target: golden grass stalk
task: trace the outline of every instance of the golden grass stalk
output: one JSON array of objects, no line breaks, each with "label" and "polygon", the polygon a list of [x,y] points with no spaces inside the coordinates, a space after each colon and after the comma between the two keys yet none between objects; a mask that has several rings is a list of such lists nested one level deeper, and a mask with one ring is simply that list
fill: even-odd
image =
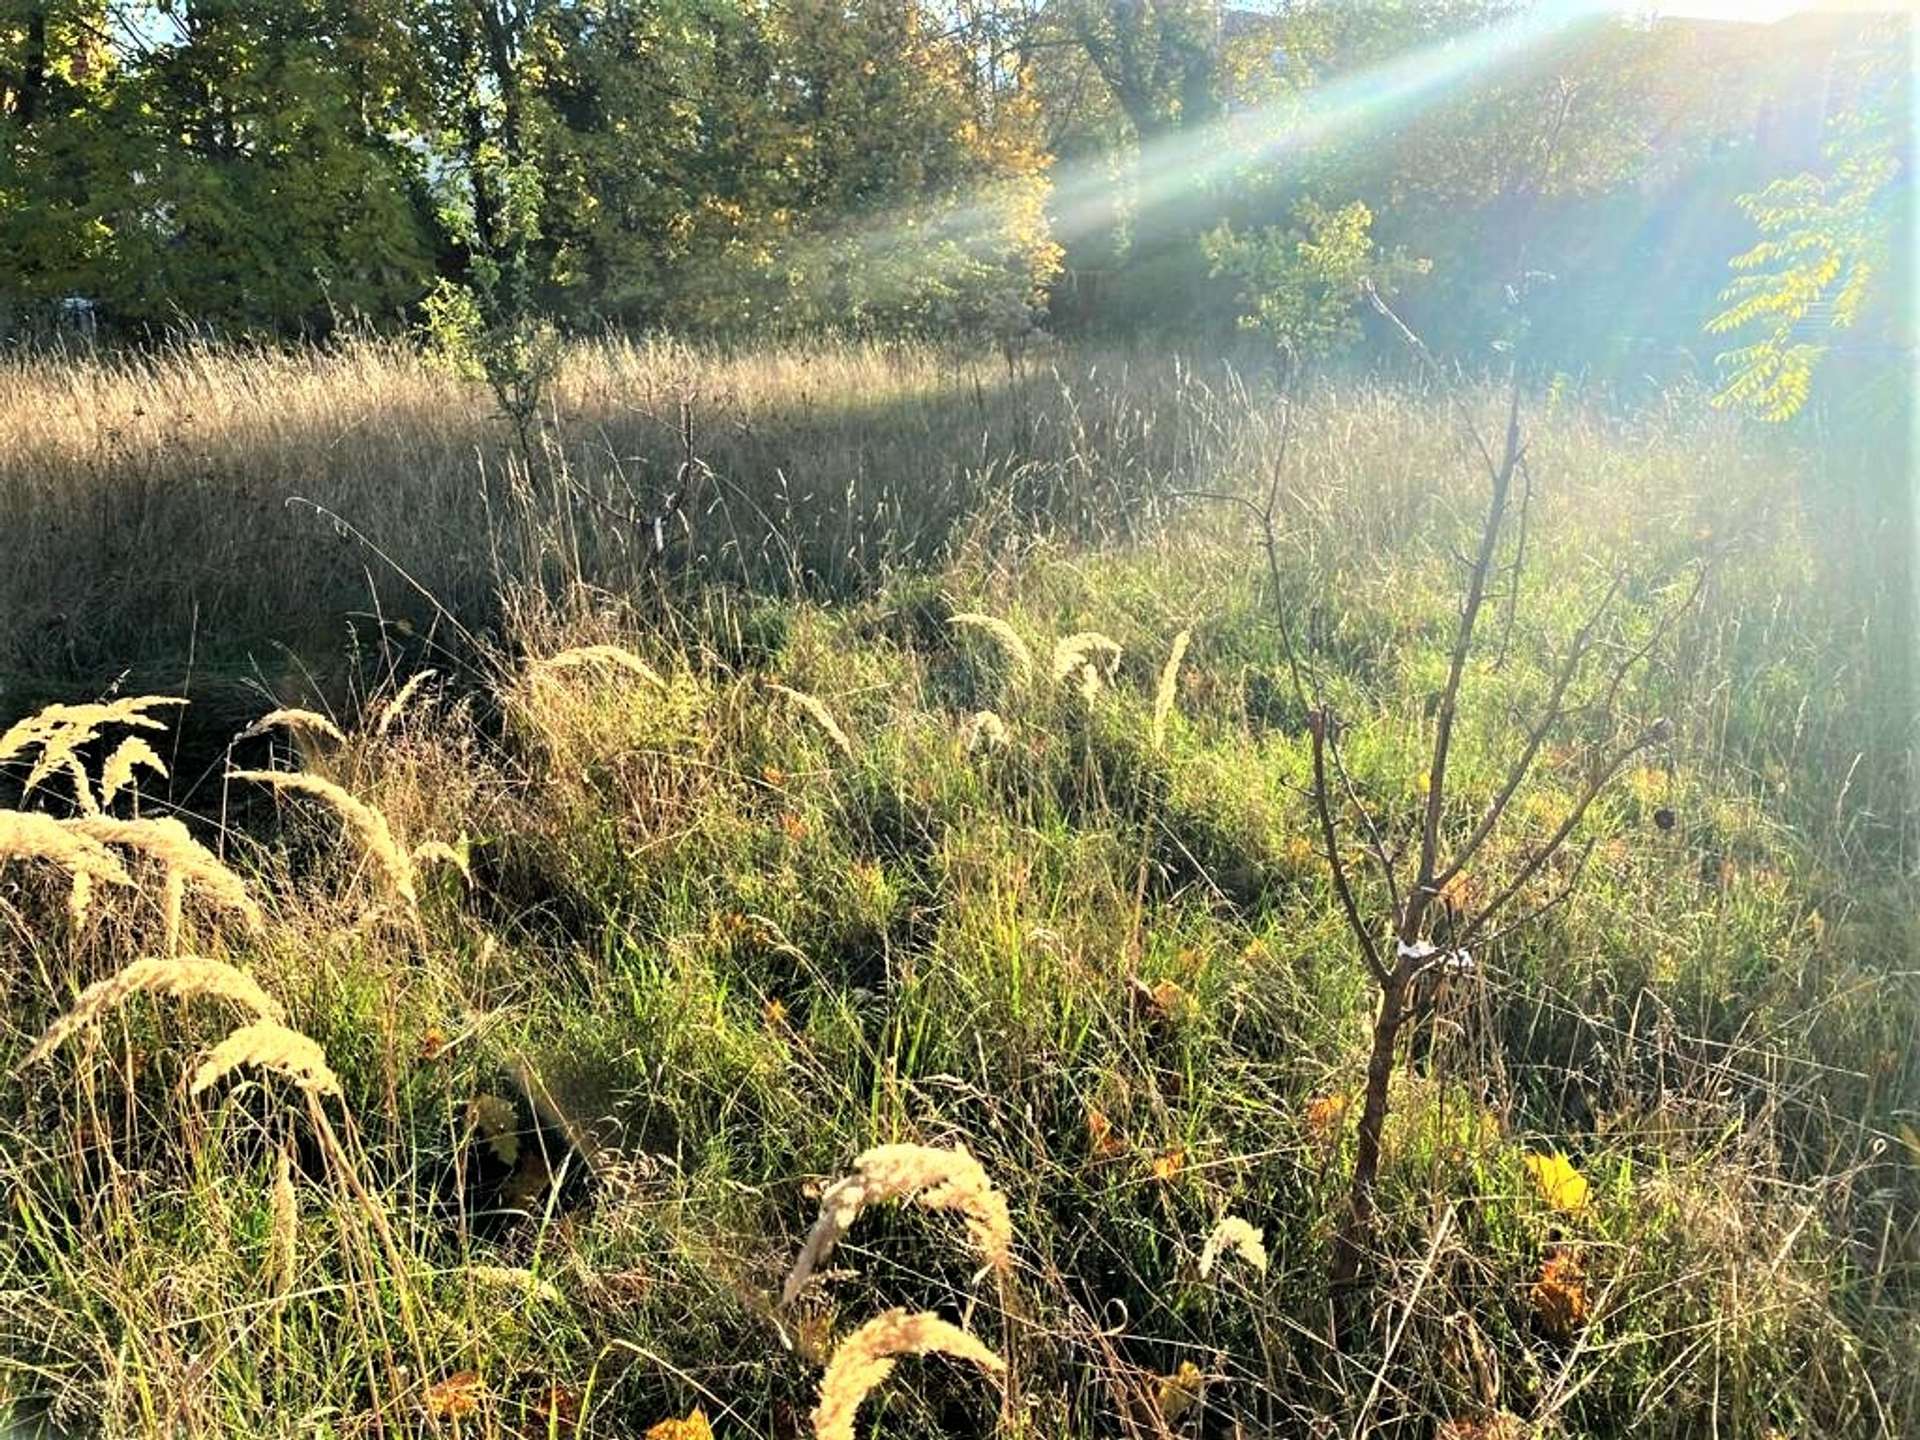
[{"label": "golden grass stalk", "polygon": [[423,685],[438,672],[428,667],[417,672],[406,681],[395,695],[380,708],[375,721],[374,732],[377,737],[384,737],[401,718]]},{"label": "golden grass stalk", "polygon": [[284,708],[271,711],[235,735],[236,740],[251,738],[278,727],[293,732],[304,731],[320,735],[341,744],[346,744],[347,736],[329,717],[311,710],[299,708]]},{"label": "golden grass stalk", "polygon": [[1066,636],[1057,642],[1052,655],[1052,675],[1057,684],[1075,683],[1090,703],[1116,669],[1122,652],[1119,644],[1101,633],[1089,631]]},{"label": "golden grass stalk", "polygon": [[197,1096],[241,1067],[265,1069],[282,1075],[313,1096],[341,1095],[339,1080],[331,1069],[321,1046],[305,1035],[271,1019],[260,1019],[238,1028],[207,1053],[190,1081],[190,1094]]},{"label": "golden grass stalk", "polygon": [[109,809],[118,793],[134,783],[137,768],[144,766],[165,780],[169,774],[168,767],[143,736],[128,736],[113,750],[104,763],[101,771],[98,803],[102,810]]},{"label": "golden grass stalk", "polygon": [[465,1269],[465,1274],[475,1283],[484,1288],[519,1292],[533,1299],[547,1303],[561,1303],[564,1297],[557,1287],[528,1268],[470,1264]]},{"label": "golden grass stalk", "polygon": [[982,749],[992,752],[1005,749],[1011,740],[1006,724],[996,712],[989,710],[981,710],[972,715],[963,727],[962,736],[965,749],[969,754]]},{"label": "golden grass stalk", "polygon": [[363,850],[377,862],[395,893],[411,908],[417,905],[413,865],[408,855],[397,844],[385,816],[376,808],[359,800],[338,785],[322,777],[304,772],[263,771],[232,771],[229,778],[265,784],[281,790],[288,790],[323,801],[338,813]]},{"label": "golden grass stalk", "polygon": [[283,1297],[293,1288],[297,1271],[299,1203],[292,1177],[291,1156],[283,1146],[278,1153],[275,1177],[270,1196],[271,1220],[268,1266],[271,1293]]},{"label": "golden grass stalk", "polygon": [[853,752],[850,740],[824,702],[814,696],[774,682],[768,682],[770,689],[783,697],[810,717],[842,753],[851,758]]},{"label": "golden grass stalk", "polygon": [[146,695],[113,701],[75,704],[56,703],[18,721],[0,736],[0,764],[31,748],[54,746],[62,756],[97,737],[103,728],[112,725],[155,730],[165,729],[163,723],[145,712],[153,707],[186,705],[185,697]]},{"label": "golden grass stalk", "polygon": [[928,1210],[951,1210],[964,1215],[972,1246],[992,1268],[1005,1270],[1011,1262],[1012,1228],[1006,1200],[963,1144],[949,1150],[909,1144],[889,1144],[871,1148],[857,1157],[853,1171],[832,1184],[822,1193],[820,1213],[782,1288],[781,1305],[791,1304],[815,1269],[824,1261],[867,1205],[908,1198]]},{"label": "golden grass stalk", "polygon": [[1163,748],[1167,725],[1174,709],[1179,671],[1190,642],[1190,631],[1182,630],[1174,639],[1168,658],[1160,674],[1153,705],[1151,735],[1152,747],[1157,751]]},{"label": "golden grass stalk", "polygon": [[96,882],[130,886],[133,882],[122,864],[103,844],[42,813],[6,810],[0,812],[0,864],[8,860],[45,859],[67,870],[71,883],[70,906],[75,927],[84,924]]},{"label": "golden grass stalk", "polygon": [[819,1400],[813,1415],[816,1440],[853,1440],[856,1414],[863,1400],[892,1374],[898,1356],[939,1353],[966,1360],[997,1376],[1006,1369],[999,1357],[976,1337],[929,1312],[911,1313],[896,1307],[866,1322],[844,1339],[834,1352],[822,1380]]},{"label": "golden grass stalk", "polygon": [[1198,1273],[1202,1279],[1208,1278],[1221,1257],[1228,1253],[1236,1253],[1262,1275],[1267,1272],[1269,1260],[1265,1246],[1263,1231],[1240,1217],[1228,1213],[1218,1221],[1204,1244],[1198,1263]]},{"label": "golden grass stalk", "polygon": [[68,1011],[52,1023],[18,1065],[21,1070],[43,1061],[72,1035],[95,1024],[135,994],[160,994],[182,999],[209,996],[226,999],[264,1020],[278,1020],[284,1016],[280,1006],[249,975],[223,962],[199,957],[158,958],[146,957],[133,961],[115,974],[85,988]]},{"label": "golden grass stalk", "polygon": [[1023,678],[1031,675],[1034,667],[1034,659],[1031,651],[1022,638],[1007,621],[984,613],[964,612],[951,616],[949,624],[979,629],[990,636],[1001,651]]},{"label": "golden grass stalk", "polygon": [[466,852],[466,843],[464,837],[458,845],[436,840],[427,840],[416,846],[411,855],[411,861],[417,872],[419,867],[432,863],[445,863],[455,868],[467,884],[471,885],[472,875]]},{"label": "golden grass stalk", "polygon": [[157,862],[167,868],[166,897],[170,950],[178,936],[180,902],[188,885],[216,907],[239,916],[249,929],[257,932],[265,926],[261,907],[248,895],[244,881],[191,836],[184,823],[173,817],[128,820],[96,815],[62,822],[65,828],[97,842],[125,847]]},{"label": "golden grass stalk", "polygon": [[605,666],[625,671],[658,688],[666,689],[666,681],[641,658],[624,648],[609,644],[594,644],[566,649],[537,663],[540,669],[555,670],[595,666]]}]

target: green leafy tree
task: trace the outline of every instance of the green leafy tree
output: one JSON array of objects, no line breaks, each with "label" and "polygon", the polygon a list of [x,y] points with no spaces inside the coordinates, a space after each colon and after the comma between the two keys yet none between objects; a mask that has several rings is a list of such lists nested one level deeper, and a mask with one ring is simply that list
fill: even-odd
[{"label": "green leafy tree", "polygon": [[1373,213],[1359,200],[1331,210],[1310,199],[1297,204],[1291,227],[1267,227],[1251,234],[1238,234],[1225,225],[1207,235],[1204,246],[1215,276],[1228,276],[1240,283],[1241,327],[1258,331],[1275,345],[1290,371],[1300,369],[1356,343],[1363,335],[1357,309],[1369,286],[1382,295],[1392,295],[1410,278],[1427,273],[1430,263],[1397,247],[1383,251],[1372,236]]}]

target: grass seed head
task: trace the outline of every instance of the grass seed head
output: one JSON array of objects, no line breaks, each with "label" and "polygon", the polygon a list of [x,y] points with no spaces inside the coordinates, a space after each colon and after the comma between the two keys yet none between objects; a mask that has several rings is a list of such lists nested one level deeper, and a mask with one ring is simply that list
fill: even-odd
[{"label": "grass seed head", "polygon": [[835,747],[848,757],[853,754],[851,742],[825,703],[816,697],[774,682],[768,682],[770,688],[806,714],[814,721]]},{"label": "grass seed head", "polygon": [[95,1024],[135,994],[162,994],[181,999],[210,996],[226,999],[262,1019],[279,1020],[285,1012],[249,975],[224,962],[200,957],[142,958],[84,989],[68,1012],[53,1022],[19,1064],[22,1069],[42,1061],[72,1035]]},{"label": "grass seed head", "polygon": [[234,1030],[205,1056],[191,1079],[190,1094],[197,1096],[239,1068],[257,1068],[279,1073],[312,1095],[341,1095],[340,1085],[321,1047],[314,1040],[272,1019],[260,1019]]},{"label": "grass seed head", "polygon": [[1101,633],[1088,631],[1067,636],[1056,643],[1052,657],[1052,675],[1057,684],[1075,683],[1083,696],[1090,704],[1117,668],[1122,650],[1118,643]]},{"label": "grass seed head", "polygon": [[1156,751],[1163,748],[1167,725],[1174,708],[1179,671],[1190,641],[1190,631],[1183,630],[1175,637],[1168,658],[1160,674],[1153,705],[1151,734],[1152,746]]},{"label": "grass seed head", "polygon": [[256,782],[320,799],[338,813],[363,850],[376,861],[392,890],[411,908],[418,904],[412,860],[399,846],[383,813],[325,778],[305,772],[262,771],[232,771],[229,778]]},{"label": "grass seed head", "polygon": [[956,1211],[964,1217],[972,1246],[990,1266],[1004,1271],[1011,1263],[1012,1228],[1005,1196],[995,1189],[983,1168],[964,1146],[945,1149],[908,1144],[895,1144],[873,1147],[856,1158],[854,1170],[823,1191],[819,1216],[783,1286],[781,1304],[790,1305],[814,1270],[823,1262],[868,1204],[908,1198],[927,1209]]},{"label": "grass seed head", "polygon": [[271,711],[237,734],[235,740],[253,738],[276,728],[285,729],[291,732],[306,732],[319,735],[341,744],[346,744],[347,736],[329,717],[311,710],[299,708],[282,708]]},{"label": "grass seed head", "polygon": [[1236,1253],[1262,1275],[1266,1273],[1269,1263],[1262,1230],[1240,1217],[1230,1214],[1222,1217],[1216,1224],[1205,1243],[1198,1261],[1198,1273],[1202,1279],[1208,1278],[1221,1257],[1228,1253]]},{"label": "grass seed head", "polygon": [[665,680],[641,658],[624,648],[609,644],[594,644],[566,649],[537,663],[537,669],[551,671],[590,667],[608,667],[626,672],[659,689],[667,689]]},{"label": "grass seed head", "polygon": [[134,784],[136,768],[145,766],[164,780],[169,774],[168,767],[143,737],[136,735],[124,738],[106,760],[101,770],[98,803],[102,810],[109,809],[118,793]]},{"label": "grass seed head", "polygon": [[404,715],[413,700],[425,683],[438,672],[428,667],[417,672],[406,681],[394,696],[381,707],[375,719],[374,732],[377,737],[385,737]]},{"label": "grass seed head", "polygon": [[943,1354],[968,1361],[997,1376],[1006,1368],[998,1356],[971,1334],[928,1312],[912,1313],[897,1307],[866,1322],[844,1339],[833,1354],[822,1381],[819,1400],[813,1415],[816,1440],[853,1440],[857,1410],[868,1394],[887,1379],[901,1355]]},{"label": "grass seed head", "polygon": [[950,624],[979,630],[988,634],[1022,680],[1030,676],[1034,668],[1034,658],[1028,646],[1011,624],[1000,618],[978,612],[963,612],[950,617]]}]

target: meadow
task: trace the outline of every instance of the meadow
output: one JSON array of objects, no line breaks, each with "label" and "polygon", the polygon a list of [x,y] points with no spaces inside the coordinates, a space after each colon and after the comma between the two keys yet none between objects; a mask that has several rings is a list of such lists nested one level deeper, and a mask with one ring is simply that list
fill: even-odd
[{"label": "meadow", "polygon": [[[0,945],[7,985],[0,1101],[0,1407],[22,1435],[1155,1437],[1911,1436],[1920,1416],[1920,1006],[1906,704],[1841,449],[1710,410],[1699,393],[1601,397],[1563,378],[1506,389],[1409,370],[1278,387],[1257,359],[1063,347],[1012,354],[845,342],[735,349],[612,339],[571,343],[524,449],[485,391],[392,342],[0,361]],[[1379,996],[1360,942],[1427,821],[1454,847],[1500,819],[1435,899],[1437,937],[1499,898],[1495,921],[1423,979],[1396,1047],[1358,1278],[1337,1284]],[[1489,550],[1481,621],[1450,684],[1459,624],[1511,397],[1518,400],[1513,508]]]}]

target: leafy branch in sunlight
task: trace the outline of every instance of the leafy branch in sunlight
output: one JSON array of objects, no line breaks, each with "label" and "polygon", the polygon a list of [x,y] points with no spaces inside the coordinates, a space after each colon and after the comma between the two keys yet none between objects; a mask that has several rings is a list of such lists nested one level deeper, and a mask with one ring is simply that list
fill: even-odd
[{"label": "leafy branch in sunlight", "polygon": [[1291,227],[1267,227],[1250,234],[1237,233],[1225,222],[1203,239],[1213,277],[1231,277],[1240,284],[1241,328],[1257,331],[1273,342],[1290,368],[1300,368],[1358,342],[1363,335],[1357,313],[1367,286],[1391,296],[1410,279],[1428,273],[1431,263],[1400,248],[1382,249],[1372,237],[1373,212],[1359,200],[1331,210],[1310,199],[1296,205]]},{"label": "leafy branch in sunlight", "polygon": [[1736,201],[1763,237],[1728,263],[1737,275],[1720,297],[1723,308],[1706,323],[1709,335],[1744,333],[1756,337],[1717,356],[1724,380],[1712,403],[1774,422],[1789,421],[1808,403],[1816,369],[1832,348],[1836,332],[1860,330],[1873,311],[1884,308],[1895,226],[1896,183],[1900,177],[1899,128],[1888,111],[1872,109],[1841,116],[1826,149],[1829,171],[1780,178]]}]

